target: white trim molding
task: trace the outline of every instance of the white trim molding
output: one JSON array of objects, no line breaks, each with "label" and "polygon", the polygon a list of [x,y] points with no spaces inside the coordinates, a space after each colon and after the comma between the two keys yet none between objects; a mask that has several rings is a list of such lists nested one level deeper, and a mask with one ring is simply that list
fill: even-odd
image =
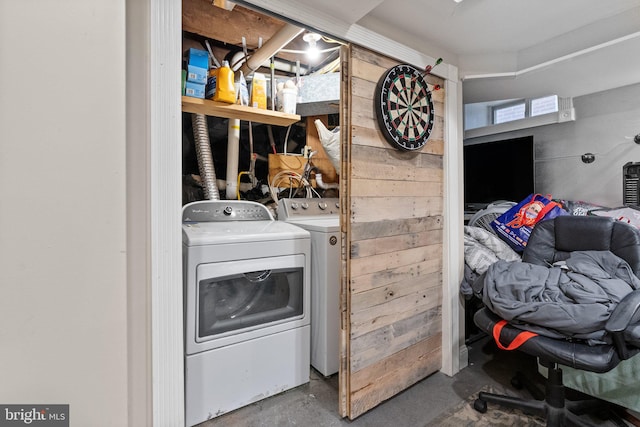
[{"label": "white trim molding", "polygon": [[445,141],[444,164],[444,230],[442,332],[442,372],[450,376],[454,375],[467,365],[468,353],[464,343],[464,309],[460,295],[459,288],[463,275],[463,239],[462,235],[463,225],[463,161],[462,150],[463,142],[462,137],[463,133],[462,84],[458,77],[456,67],[448,65],[447,75],[451,77],[445,81],[446,98],[445,103]]},{"label": "white trim molding", "polygon": [[640,31],[639,31],[593,46],[570,53],[523,69],[509,72],[500,72],[480,74],[471,74],[462,76],[462,81],[478,79],[501,78],[514,78],[536,71],[547,68],[551,66],[562,62],[569,61],[584,55],[590,54],[601,49],[616,45],[620,43],[640,37]]},{"label": "white trim molding", "polygon": [[152,397],[153,389],[151,370],[151,305],[150,242],[149,193],[150,189],[149,158],[150,147],[149,124],[149,63],[148,59],[149,43],[149,4],[145,1],[135,1],[126,3],[126,118],[127,140],[126,146],[127,220],[127,308],[128,402],[128,426],[147,426],[152,424]]},{"label": "white trim molding", "polygon": [[181,105],[180,101],[181,87],[181,71],[182,9],[180,0],[150,1],[150,89],[150,128],[150,198],[149,202],[150,228],[151,316],[153,407],[153,426],[184,426],[184,380],[182,282],[181,205]]}]

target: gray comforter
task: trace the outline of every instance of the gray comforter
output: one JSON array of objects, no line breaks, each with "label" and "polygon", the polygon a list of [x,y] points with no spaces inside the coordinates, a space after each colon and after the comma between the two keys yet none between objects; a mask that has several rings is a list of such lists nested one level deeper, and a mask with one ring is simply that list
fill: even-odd
[{"label": "gray comforter", "polygon": [[464,277],[460,287],[461,293],[466,297],[471,297],[474,293],[472,286],[478,277],[485,273],[489,266],[499,260],[514,261],[518,261],[522,258],[499,237],[494,233],[488,231],[482,228],[473,226],[464,226]]},{"label": "gray comforter", "polygon": [[605,335],[604,326],[612,311],[622,298],[633,290],[640,288],[640,282],[626,262],[609,251],[580,251],[572,253],[570,258],[563,262],[548,267],[519,262],[498,261],[488,268],[484,282],[483,301],[487,307],[504,319],[513,323],[527,324],[527,329],[546,336],[584,339],[594,344],[609,341]]}]

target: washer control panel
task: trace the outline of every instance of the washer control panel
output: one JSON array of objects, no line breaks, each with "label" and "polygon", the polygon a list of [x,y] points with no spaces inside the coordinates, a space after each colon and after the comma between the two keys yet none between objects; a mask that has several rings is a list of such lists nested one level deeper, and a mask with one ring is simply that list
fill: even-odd
[{"label": "washer control panel", "polygon": [[309,216],[320,217],[332,215],[339,215],[340,211],[339,200],[338,198],[291,198],[289,199],[283,199],[279,200],[277,209],[278,219],[283,220],[296,217],[307,217]]},{"label": "washer control panel", "polygon": [[183,223],[198,222],[248,221],[274,221],[273,216],[267,207],[257,202],[232,200],[207,200],[189,203],[183,207],[182,218]]}]

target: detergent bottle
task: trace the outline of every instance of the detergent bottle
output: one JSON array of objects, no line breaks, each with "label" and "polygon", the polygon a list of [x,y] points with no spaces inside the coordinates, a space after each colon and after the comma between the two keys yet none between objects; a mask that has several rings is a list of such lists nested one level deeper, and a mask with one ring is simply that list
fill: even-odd
[{"label": "detergent bottle", "polygon": [[225,60],[217,72],[215,94],[213,100],[232,104],[236,102],[236,95],[235,88],[234,73],[229,66],[229,62]]}]

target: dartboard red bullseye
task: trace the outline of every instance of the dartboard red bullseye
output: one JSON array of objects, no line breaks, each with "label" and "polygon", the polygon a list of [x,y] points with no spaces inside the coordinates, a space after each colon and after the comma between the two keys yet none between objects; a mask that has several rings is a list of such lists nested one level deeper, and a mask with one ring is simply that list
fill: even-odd
[{"label": "dartboard red bullseye", "polygon": [[433,105],[430,92],[421,72],[411,65],[403,64],[391,68],[385,72],[377,84],[374,101],[379,127],[384,136],[393,147],[403,150],[412,151],[421,149],[426,143],[432,131],[434,116]]}]

